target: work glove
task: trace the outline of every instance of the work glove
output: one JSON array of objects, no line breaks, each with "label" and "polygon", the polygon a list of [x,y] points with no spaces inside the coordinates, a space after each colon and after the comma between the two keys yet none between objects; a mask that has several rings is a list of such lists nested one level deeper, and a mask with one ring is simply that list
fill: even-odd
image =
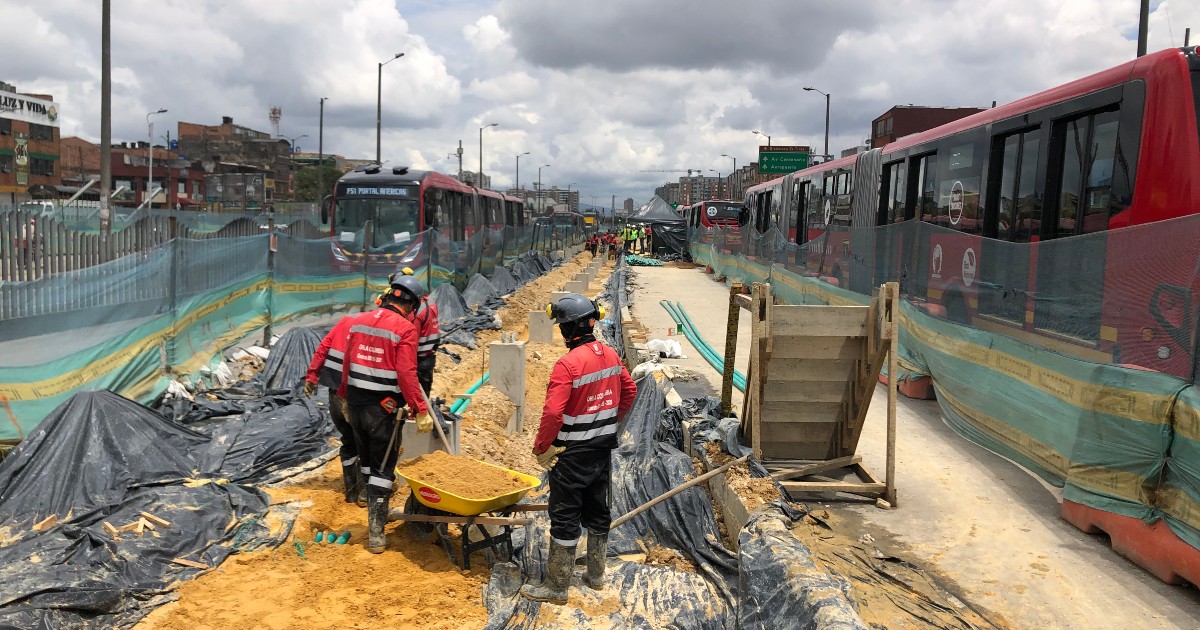
[{"label": "work glove", "polygon": [[304,388],[304,394],[306,397],[311,399],[313,395],[316,391],[318,386],[316,382],[305,381]]},{"label": "work glove", "polygon": [[552,446],[542,453],[533,452],[536,458],[538,463],[544,470],[549,471],[555,466],[558,460],[558,455],[564,451],[565,447]]},{"label": "work glove", "polygon": [[418,433],[428,433],[433,430],[433,420],[429,412],[427,411],[418,413],[413,417],[416,424]]}]

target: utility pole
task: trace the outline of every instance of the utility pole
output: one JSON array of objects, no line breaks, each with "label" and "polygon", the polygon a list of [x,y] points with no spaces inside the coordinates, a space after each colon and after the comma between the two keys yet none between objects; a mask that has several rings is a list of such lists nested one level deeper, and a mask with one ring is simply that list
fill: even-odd
[{"label": "utility pole", "polygon": [[316,197],[318,204],[323,204],[323,144],[323,115],[324,103],[327,97],[321,97],[319,101],[319,149]]},{"label": "utility pole", "polygon": [[461,182],[463,178],[463,167],[462,162],[464,153],[461,138],[457,149],[458,167],[458,178]]},{"label": "utility pole", "polygon": [[102,75],[101,98],[101,136],[100,159],[101,180],[100,197],[100,236],[102,257],[107,261],[108,244],[111,233],[110,199],[112,178],[111,161],[111,21],[111,0],[102,0]]},{"label": "utility pole", "polygon": [[1148,25],[1149,7],[1149,0],[1141,0],[1140,4],[1137,57],[1144,56],[1147,52]]}]

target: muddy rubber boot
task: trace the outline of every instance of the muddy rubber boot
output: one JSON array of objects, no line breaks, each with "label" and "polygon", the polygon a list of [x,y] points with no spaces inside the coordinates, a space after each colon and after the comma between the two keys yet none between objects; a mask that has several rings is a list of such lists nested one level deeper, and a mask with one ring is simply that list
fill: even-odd
[{"label": "muddy rubber boot", "polygon": [[372,553],[379,554],[385,552],[387,544],[384,529],[388,519],[389,505],[389,498],[385,496],[370,497],[368,507],[368,538],[367,550]]},{"label": "muddy rubber boot", "polygon": [[356,503],[359,493],[363,490],[361,473],[360,473],[356,464],[343,467],[344,499],[346,503]]},{"label": "muddy rubber boot", "polygon": [[527,584],[521,587],[520,592],[526,598],[535,601],[552,603],[561,605],[567,603],[567,590],[570,584],[575,551],[575,547],[564,546],[552,540],[550,544],[546,578],[540,584]]},{"label": "muddy rubber boot", "polygon": [[367,507],[368,501],[366,491],[366,477],[360,469],[356,471],[355,475],[357,480],[357,490],[354,502],[358,507],[363,508]]},{"label": "muddy rubber boot", "polygon": [[589,533],[587,542],[586,555],[586,572],[583,578],[584,583],[595,591],[603,590],[608,541],[608,533],[600,534]]}]

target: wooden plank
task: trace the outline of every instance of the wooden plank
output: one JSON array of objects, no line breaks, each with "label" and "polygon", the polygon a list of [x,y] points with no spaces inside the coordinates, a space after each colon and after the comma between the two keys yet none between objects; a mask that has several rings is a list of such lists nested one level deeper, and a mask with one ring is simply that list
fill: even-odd
[{"label": "wooden plank", "polygon": [[810,403],[800,404],[793,402],[780,402],[772,401],[762,405],[760,421],[764,426],[777,423],[837,423],[840,418],[841,403]]},{"label": "wooden plank", "polygon": [[58,523],[58,516],[53,514],[43,519],[32,526],[32,530],[40,532],[49,529]]},{"label": "wooden plank", "polygon": [[110,522],[105,521],[102,524],[103,528],[116,540],[120,541],[119,530],[109,523]]},{"label": "wooden plank", "polygon": [[885,490],[885,483],[863,483],[844,481],[785,481],[780,484],[790,493],[847,492],[857,494],[866,492],[876,496]]},{"label": "wooden plank", "polygon": [[205,570],[211,568],[210,566],[203,563],[190,560],[183,558],[175,557],[177,558],[173,558],[172,562],[183,566]]},{"label": "wooden plank", "polygon": [[148,512],[140,511],[139,513],[142,517],[151,522],[158,525],[169,528],[172,524],[168,521],[167,521]]},{"label": "wooden plank", "polygon": [[764,458],[794,458],[812,460],[824,460],[834,456],[828,441],[818,442],[797,442],[778,441],[764,443],[762,449]]},{"label": "wooden plank", "polygon": [[777,337],[795,336],[812,337],[863,337],[867,335],[867,320],[869,308],[865,306],[810,306],[777,306],[772,309],[772,330]]},{"label": "wooden plank", "polygon": [[897,283],[891,282],[885,285],[887,296],[888,333],[889,347],[888,353],[889,363],[889,377],[887,397],[888,405],[887,411],[885,493],[884,498],[894,507],[898,507],[895,484],[895,459],[896,413],[898,386],[898,346],[899,292]]},{"label": "wooden plank", "polygon": [[824,472],[853,465],[861,462],[861,457],[856,455],[848,457],[841,457],[821,462],[818,462],[795,468],[782,470],[771,474],[772,478],[778,481],[782,481]]},{"label": "wooden plank", "polygon": [[840,402],[844,399],[846,387],[845,382],[825,381],[796,381],[790,380],[784,381],[772,380],[765,385],[765,397],[773,402],[826,403]]},{"label": "wooden plank", "polygon": [[548,503],[539,503],[537,504],[518,504],[511,507],[509,511],[516,512],[523,512],[546,511],[550,508]]},{"label": "wooden plank", "polygon": [[811,382],[815,381],[845,383],[850,377],[858,360],[823,359],[801,358],[797,359],[772,357],[773,381],[785,381],[789,380]]},{"label": "wooden plank", "polygon": [[775,423],[765,424],[761,427],[763,443],[812,443],[831,444],[831,439],[837,430],[838,424],[831,422],[824,423],[800,423],[796,424],[784,423]]},{"label": "wooden plank", "polygon": [[833,359],[851,362],[859,358],[864,341],[861,337],[782,337],[775,339],[771,348],[772,359]]}]

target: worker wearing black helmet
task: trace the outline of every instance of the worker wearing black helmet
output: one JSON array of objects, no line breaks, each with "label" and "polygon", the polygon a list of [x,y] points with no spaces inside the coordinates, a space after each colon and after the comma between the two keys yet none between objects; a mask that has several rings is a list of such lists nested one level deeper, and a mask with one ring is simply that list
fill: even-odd
[{"label": "worker wearing black helmet", "polygon": [[420,297],[419,305],[410,315],[409,319],[417,329],[419,334],[417,360],[417,370],[418,378],[426,395],[430,395],[436,363],[436,354],[440,341],[440,329],[436,304],[425,295],[424,288],[414,276],[413,269],[404,266],[393,278],[408,277],[405,286],[410,286]]},{"label": "worker wearing black helmet", "polygon": [[604,316],[602,309],[582,295],[568,294],[547,307],[547,313],[558,323],[569,352],[556,363],[552,371],[540,424],[533,451],[540,465],[549,471],[549,510],[551,539],[546,578],[541,583],[522,586],[521,594],[536,601],[566,603],[576,546],[583,527],[588,529],[586,585],[598,590],[602,588],[611,518],[608,500],[611,466],[611,452],[617,445],[617,425],[633,404],[638,389],[615,351],[595,338],[593,330],[596,321]]},{"label": "worker wearing black helmet", "polygon": [[353,430],[359,456],[367,466],[366,492],[368,515],[368,551],[381,554],[387,546],[384,532],[395,476],[394,470],[399,452],[403,406],[411,407],[419,432],[429,432],[433,426],[416,373],[418,332],[407,317],[417,307],[420,298],[405,281],[397,281],[377,299],[378,309],[355,316],[350,323],[339,394],[346,400],[348,421]]}]

